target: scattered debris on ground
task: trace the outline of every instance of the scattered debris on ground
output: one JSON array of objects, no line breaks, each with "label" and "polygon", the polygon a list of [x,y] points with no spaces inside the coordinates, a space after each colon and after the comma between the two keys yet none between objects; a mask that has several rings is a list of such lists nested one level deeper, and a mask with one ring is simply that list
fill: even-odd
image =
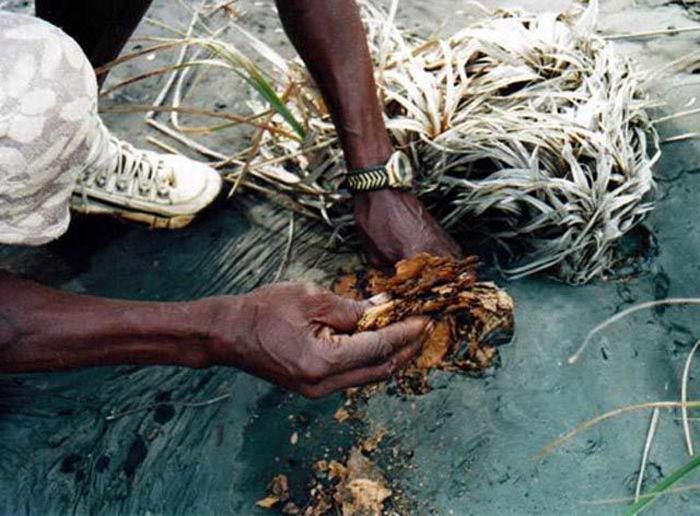
[{"label": "scattered debris on ground", "polygon": [[286,502],[290,499],[288,478],[284,475],[276,475],[270,482],[267,487],[268,495],[264,498],[256,502],[256,506],[266,509],[270,509]]},{"label": "scattered debris on ground", "polygon": [[380,516],[385,502],[393,495],[388,482],[378,467],[365,453],[371,453],[378,445],[384,433],[378,433],[370,437],[372,441],[365,446],[353,447],[346,460],[319,460],[314,464],[315,476],[309,488],[309,501],[305,507],[301,508],[290,501],[287,477],[283,475],[275,476],[268,486],[268,496],[257,502],[257,506],[268,509],[281,508],[283,514],[310,516],[320,516],[326,514],[341,514],[345,516]]}]

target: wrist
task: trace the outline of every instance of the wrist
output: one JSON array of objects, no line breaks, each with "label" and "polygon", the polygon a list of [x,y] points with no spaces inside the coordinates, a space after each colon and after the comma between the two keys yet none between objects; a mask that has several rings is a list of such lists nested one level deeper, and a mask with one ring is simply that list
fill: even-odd
[{"label": "wrist", "polygon": [[206,336],[204,340],[207,365],[224,365],[242,368],[245,364],[245,358],[249,353],[251,338],[254,333],[254,323],[257,309],[248,302],[249,294],[233,296],[217,296],[203,299],[195,302],[202,319],[202,327],[206,329]]},{"label": "wrist", "polygon": [[361,138],[355,139],[347,138],[343,145],[346,164],[349,169],[353,169],[370,167],[385,164],[392,154],[394,150],[385,128],[381,128],[378,134],[374,135],[364,130]]},{"label": "wrist", "polygon": [[214,357],[212,351],[212,337],[209,325],[210,317],[206,304],[201,301],[190,301],[188,302],[164,303],[156,308],[157,314],[138,331],[146,339],[152,342],[156,348],[155,353],[159,358],[149,363],[158,364],[170,364],[193,368],[205,368],[215,365]]},{"label": "wrist", "polygon": [[383,188],[385,189],[363,192],[358,192],[353,194],[353,201],[356,206],[380,202],[388,205],[399,202],[404,195],[411,195],[406,192],[398,189],[390,188]]}]

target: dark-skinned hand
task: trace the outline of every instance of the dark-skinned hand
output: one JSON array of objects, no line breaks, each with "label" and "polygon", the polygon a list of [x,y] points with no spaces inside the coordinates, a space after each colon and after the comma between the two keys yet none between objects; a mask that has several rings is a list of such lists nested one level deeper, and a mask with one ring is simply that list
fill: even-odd
[{"label": "dark-skinned hand", "polygon": [[211,327],[214,338],[214,364],[233,365],[310,398],[318,398],[342,389],[388,379],[418,353],[428,320],[422,317],[410,318],[377,331],[351,334],[363,313],[372,304],[342,298],[312,283],[279,283],[265,286],[242,296],[216,298],[219,306]]},{"label": "dark-skinned hand", "polygon": [[445,232],[417,198],[408,192],[390,189],[357,194],[354,198],[354,215],[363,248],[369,262],[372,266],[380,268],[394,265],[399,260],[412,257],[421,252],[428,252],[434,255],[447,256],[457,256],[461,253],[458,245]]}]

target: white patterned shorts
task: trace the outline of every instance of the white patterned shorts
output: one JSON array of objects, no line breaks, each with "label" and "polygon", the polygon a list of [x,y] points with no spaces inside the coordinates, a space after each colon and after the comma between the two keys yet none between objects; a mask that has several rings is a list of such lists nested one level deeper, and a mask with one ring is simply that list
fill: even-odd
[{"label": "white patterned shorts", "polygon": [[83,169],[101,122],[97,114],[97,87],[93,69],[77,43],[58,28],[39,19],[0,11],[0,243],[16,245],[39,245],[58,237],[66,230],[69,222],[69,201],[77,176]]}]

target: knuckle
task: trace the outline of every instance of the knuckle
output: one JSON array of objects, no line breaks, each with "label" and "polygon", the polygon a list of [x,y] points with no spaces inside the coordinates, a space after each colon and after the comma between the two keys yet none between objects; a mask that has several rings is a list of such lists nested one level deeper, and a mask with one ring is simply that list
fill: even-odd
[{"label": "knuckle", "polygon": [[405,324],[402,324],[399,328],[399,332],[397,338],[397,344],[403,346],[407,344],[409,340],[409,336],[407,328]]},{"label": "knuckle", "polygon": [[347,304],[348,308],[352,315],[356,319],[361,319],[367,309],[372,306],[371,302],[364,302],[352,300],[345,300]]},{"label": "knuckle", "polygon": [[316,399],[319,397],[318,394],[317,389],[312,386],[305,385],[299,388],[299,393],[304,397],[308,399]]},{"label": "knuckle", "polygon": [[390,362],[381,367],[379,371],[377,377],[378,375],[377,381],[382,381],[390,379],[394,374],[394,368]]},{"label": "knuckle", "polygon": [[327,362],[316,359],[307,359],[302,364],[301,376],[304,381],[311,383],[315,383],[319,382],[328,376],[330,372],[330,367]]},{"label": "knuckle", "polygon": [[384,334],[380,333],[377,338],[375,351],[377,355],[382,358],[388,357],[392,352],[394,347]]},{"label": "knuckle", "polygon": [[387,374],[388,376],[392,376],[396,374],[398,372],[399,368],[399,364],[395,359],[391,359],[387,366]]},{"label": "knuckle", "polygon": [[304,294],[309,295],[315,295],[323,291],[323,289],[315,283],[311,281],[306,280],[300,282],[297,284]]}]

